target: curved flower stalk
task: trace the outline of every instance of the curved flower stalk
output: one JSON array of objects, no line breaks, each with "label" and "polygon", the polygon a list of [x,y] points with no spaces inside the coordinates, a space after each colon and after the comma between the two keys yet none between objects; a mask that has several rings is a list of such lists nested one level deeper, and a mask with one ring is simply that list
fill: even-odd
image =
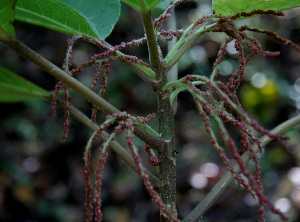
[{"label": "curved flower stalk", "polygon": [[[107,150],[110,142],[116,139],[116,136],[125,131],[125,136],[132,156],[136,165],[139,176],[143,179],[146,188],[150,195],[152,196],[153,200],[163,213],[174,222],[178,222],[177,216],[172,209],[170,210],[162,201],[158,193],[154,189],[150,181],[147,173],[143,169],[138,149],[134,144],[134,125],[143,125],[156,116],[152,113],[146,117],[134,117],[124,112],[106,116],[107,120],[99,126],[98,130],[93,133],[88,142],[85,148],[84,155],[85,166],[84,169],[85,186],[86,190],[86,221],[94,221],[92,220],[102,221],[101,203],[102,203],[100,196],[102,182],[102,172],[108,155]],[[91,147],[95,141],[107,127],[111,126],[113,124],[117,124],[114,128],[114,132],[109,135],[104,141],[99,148],[100,156],[95,174],[95,178],[94,191],[92,191],[90,169]],[[159,160],[155,154],[147,144],[146,150],[149,155],[149,160],[151,164],[157,166]]]}]

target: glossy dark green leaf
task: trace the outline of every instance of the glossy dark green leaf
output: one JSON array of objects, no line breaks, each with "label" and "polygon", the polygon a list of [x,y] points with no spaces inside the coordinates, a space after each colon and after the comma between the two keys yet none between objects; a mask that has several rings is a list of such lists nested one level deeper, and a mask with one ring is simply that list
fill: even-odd
[{"label": "glossy dark green leaf", "polygon": [[0,102],[7,103],[19,102],[26,101],[32,99],[49,99],[51,95],[51,93],[30,82],[7,69],[0,67]]},{"label": "glossy dark green leaf", "polygon": [[96,34],[98,36],[102,39],[104,39],[110,34],[112,30],[119,18],[120,14],[120,0],[59,0],[62,2],[70,6],[82,15]]},{"label": "glossy dark green leaf", "polygon": [[0,39],[6,39],[10,36],[14,37],[15,35],[14,27],[13,27],[12,23],[14,19],[14,13],[15,15],[14,8],[15,8],[16,0],[1,0],[0,3]]},{"label": "glossy dark green leaf", "polygon": [[221,14],[225,16],[231,16],[238,13],[245,12],[250,12],[254,10],[273,10],[277,12],[280,11],[293,8],[300,7],[300,0],[214,0],[212,1],[213,5],[213,9],[216,14]]},{"label": "glossy dark green leaf", "polygon": [[94,37],[98,37],[89,24],[82,15],[73,9],[69,6],[57,0],[18,0],[16,7],[16,13],[15,18],[21,21],[41,26],[71,35],[83,33]]}]

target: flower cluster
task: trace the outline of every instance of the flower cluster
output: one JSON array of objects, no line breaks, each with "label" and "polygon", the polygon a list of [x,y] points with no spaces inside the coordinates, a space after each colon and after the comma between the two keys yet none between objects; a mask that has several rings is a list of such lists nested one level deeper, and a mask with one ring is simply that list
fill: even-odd
[{"label": "flower cluster", "polygon": [[[257,123],[247,116],[246,112],[242,110],[240,104],[238,105],[232,101],[227,93],[229,90],[224,91],[219,88],[217,83],[215,83],[209,79],[201,78],[201,79],[210,90],[203,92],[198,89],[193,83],[193,80],[197,81],[200,79],[195,76],[187,76],[181,81],[185,86],[190,89],[194,99],[196,107],[201,117],[205,124],[205,128],[211,139],[212,144],[219,154],[221,158],[237,182],[245,188],[253,197],[259,201],[260,222],[265,221],[265,216],[264,205],[267,204],[271,211],[280,215],[283,220],[287,219],[282,213],[274,208],[274,207],[263,194],[263,189],[260,178],[260,171],[259,160],[252,144],[251,141],[258,146],[259,151],[262,152],[262,148],[260,144],[260,140],[256,138],[251,130],[247,125],[249,125],[259,132],[266,132],[270,137],[275,138],[287,139],[287,137],[271,133],[259,127]],[[231,156],[239,166],[239,171],[235,170],[233,165],[226,153],[224,148],[221,146],[217,136],[211,126],[210,118],[214,120],[218,125],[219,132],[225,144],[230,150]],[[226,122],[237,128],[240,133],[241,137],[239,148],[231,136],[225,125]],[[250,154],[251,158],[254,161],[256,169],[254,175],[247,169],[246,164],[242,156],[247,150]],[[213,98],[213,91],[219,99]],[[222,87],[226,87],[223,83]],[[246,177],[247,181],[243,178]]]},{"label": "flower cluster", "polygon": [[[158,193],[154,189],[151,183],[147,174],[143,169],[140,156],[138,152],[138,148],[134,144],[134,126],[136,122],[143,124],[154,118],[155,114],[151,114],[146,117],[134,117],[130,115],[125,112],[117,113],[111,115],[107,115],[107,120],[99,126],[98,130],[94,133],[87,144],[85,148],[84,155],[85,164],[84,173],[86,193],[86,222],[93,221],[93,218],[98,221],[102,221],[101,204],[101,197],[100,199],[102,173],[107,156],[107,150],[109,143],[115,140],[116,136],[125,131],[125,136],[139,175],[143,180],[148,193],[152,196],[153,200],[157,205],[164,213],[168,217],[175,222],[178,221],[176,216],[168,210],[166,205],[162,201]],[[106,128],[113,124],[117,124],[114,128],[114,132],[105,139],[99,148],[100,156],[95,174],[96,179],[94,187],[94,196],[92,190],[92,186],[90,180],[91,175],[90,170],[90,164],[91,148],[94,142],[101,134]],[[148,145],[146,151],[149,152],[151,158],[149,158],[150,162],[159,163],[159,159],[152,153],[150,152],[150,148]]]},{"label": "flower cluster", "polygon": [[[234,94],[245,74],[245,66],[250,60],[254,56],[258,54],[265,56],[276,56],[280,54],[280,52],[276,52],[264,51],[258,41],[245,33],[246,30],[251,31],[257,32],[264,33],[285,45],[287,44],[291,46],[300,52],[300,48],[290,41],[278,36],[276,33],[269,31],[262,30],[255,28],[251,28],[246,25],[238,28],[232,20],[242,17],[249,17],[255,15],[263,15],[263,14],[279,16],[283,16],[283,12],[277,12],[270,10],[266,11],[260,10],[256,10],[250,13],[240,13],[236,15],[231,17],[227,17],[216,15],[219,20],[216,25],[217,26],[211,30],[214,32],[221,32],[225,33],[229,36],[222,45],[218,53],[218,57],[214,64],[214,68],[223,61],[227,45],[232,41],[235,41],[235,48],[238,52],[239,58],[239,66],[236,72],[232,74],[232,75],[227,84],[228,89]],[[248,47],[252,52],[246,57],[244,52],[243,45]]]},{"label": "flower cluster", "polygon": [[[243,109],[236,95],[236,91],[245,75],[245,66],[254,55],[259,54],[263,56],[278,56],[279,52],[264,51],[257,40],[245,33],[246,30],[256,32],[263,33],[281,42],[282,44],[291,46],[300,52],[300,48],[290,41],[278,36],[276,33],[246,26],[237,27],[233,20],[242,17],[247,17],[259,14],[261,15],[266,14],[280,16],[284,14],[280,12],[256,10],[250,13],[240,13],[231,17],[226,17],[219,15],[214,15],[204,16],[196,21],[192,27],[186,35],[187,36],[197,32],[196,27],[210,18],[214,18],[218,19],[215,25],[210,28],[209,32],[221,32],[226,33],[228,37],[220,48],[217,58],[213,66],[214,70],[210,78],[198,75],[188,75],[181,79],[168,85],[163,89],[167,90],[172,87],[173,91],[171,98],[172,101],[178,93],[184,90],[189,91],[193,97],[197,109],[205,125],[206,130],[210,137],[212,144],[225,164],[232,174],[236,181],[246,189],[253,197],[259,201],[259,208],[260,222],[265,221],[265,214],[264,205],[267,205],[273,213],[278,214],[283,220],[287,220],[287,217],[274,207],[263,193],[263,189],[260,177],[260,172],[259,159],[252,143],[257,145],[259,151],[262,152],[261,141],[255,137],[250,127],[258,132],[266,134],[272,138],[288,139],[286,137],[271,133],[259,126],[257,122],[251,119]],[[235,48],[238,52],[239,58],[239,65],[237,69],[225,83],[219,80],[215,80],[220,72],[218,65],[223,62],[226,48],[231,41],[235,41]],[[224,143],[229,149],[232,157],[239,166],[239,170],[237,171],[230,160],[211,125],[211,120],[217,123],[220,135]],[[239,131],[241,138],[239,147],[234,141],[224,123],[229,123]],[[250,155],[250,158],[254,161],[256,169],[253,175],[247,168],[245,161],[242,156],[247,150]],[[246,46],[251,52],[248,56],[244,55]],[[157,23],[160,24],[161,21],[169,16],[164,15]],[[203,91],[197,88],[197,85],[205,86]],[[171,36],[173,32],[167,32]]]},{"label": "flower cluster", "polygon": [[[97,93],[101,96],[104,96],[107,85],[107,78],[110,73],[110,66],[111,62],[118,60],[128,63],[135,63],[147,67],[151,66],[142,60],[137,58],[136,56],[132,56],[121,53],[119,50],[130,47],[134,46],[138,46],[146,42],[146,37],[142,38],[128,42],[123,42],[120,44],[113,47],[109,45],[103,41],[84,34],[79,35],[75,34],[72,38],[68,40],[68,43],[66,55],[62,68],[65,72],[74,77],[78,74],[85,68],[95,65],[96,67],[96,71],[94,75],[92,83],[90,85],[90,89],[94,90],[96,85],[99,81],[101,73],[103,72],[101,83],[101,90]],[[105,50],[102,53],[91,56],[89,61],[85,62],[82,64],[71,70],[72,62],[72,55],[74,44],[79,40],[89,42],[96,45],[102,50]],[[52,111],[55,116],[56,112],[56,101],[60,92],[62,86],[64,90],[65,110],[65,115],[64,132],[62,140],[64,141],[66,138],[70,122],[70,118],[69,109],[71,103],[71,98],[69,94],[69,87],[61,81],[56,85],[54,94],[52,100]],[[92,114],[92,118],[95,123],[96,121],[96,115],[99,108],[93,104]]]}]

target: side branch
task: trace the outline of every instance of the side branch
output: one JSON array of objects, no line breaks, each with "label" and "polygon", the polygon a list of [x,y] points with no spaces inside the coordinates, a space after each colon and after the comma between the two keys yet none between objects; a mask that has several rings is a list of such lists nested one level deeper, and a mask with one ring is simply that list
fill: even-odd
[{"label": "side branch", "polygon": [[[15,51],[22,56],[35,64],[51,75],[55,78],[61,81],[66,84],[77,92],[104,112],[108,114],[118,113],[122,112],[105,100],[99,96],[94,92],[77,80],[43,57],[22,43],[16,39],[12,38],[10,41],[4,42],[6,44]],[[146,130],[139,126],[135,127],[135,134],[154,149],[161,150],[165,141],[162,139],[160,139],[149,133]]]}]

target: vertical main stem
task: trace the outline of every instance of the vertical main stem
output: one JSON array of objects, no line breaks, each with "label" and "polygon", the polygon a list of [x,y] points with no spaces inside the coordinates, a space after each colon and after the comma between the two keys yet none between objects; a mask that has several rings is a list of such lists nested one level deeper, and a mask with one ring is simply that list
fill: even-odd
[{"label": "vertical main stem", "polygon": [[[160,169],[160,195],[163,201],[167,206],[171,206],[171,205],[176,203],[176,155],[174,139],[174,120],[173,109],[170,103],[170,95],[169,91],[158,91],[157,95],[158,101],[158,108],[159,128],[159,132],[163,135],[161,136],[169,141],[165,145],[161,152],[158,152],[158,156],[160,160],[159,171]],[[160,222],[167,222],[171,221],[161,213],[160,218]],[[167,83],[167,77],[165,81],[162,82]]]},{"label": "vertical main stem", "polygon": [[[162,137],[168,139],[169,141],[161,152],[158,153],[158,156],[161,161],[160,166],[160,179],[161,185],[160,194],[164,203],[170,206],[171,205],[176,203],[176,156],[174,134],[174,107],[170,103],[170,91],[164,91],[158,90],[157,96],[158,102],[159,129],[159,132],[162,133]],[[162,87],[170,81],[173,81],[177,80],[177,67],[175,66],[168,74],[164,69],[160,78],[160,86]],[[176,22],[175,18],[174,11],[172,11],[173,15],[168,21],[169,28],[175,30],[176,30]],[[162,214],[161,213],[160,218],[160,222],[167,222],[171,221]],[[168,48],[172,48],[173,45],[176,40],[175,38],[174,41],[170,43]]]},{"label": "vertical main stem", "polygon": [[155,73],[159,69],[163,62],[162,59],[161,55],[159,53],[158,44],[157,46],[157,41],[154,30],[153,23],[151,15],[151,10],[150,12],[146,12],[142,13],[142,19],[144,27],[146,33],[148,48],[149,53],[150,63],[154,69]]},{"label": "vertical main stem", "polygon": [[[160,161],[159,170],[160,168],[160,196],[164,204],[171,209],[172,204],[176,204],[176,166],[174,137],[174,119],[173,108],[170,102],[170,92],[162,90],[164,86],[168,83],[168,78],[166,69],[163,60],[162,56],[159,51],[159,46],[157,45],[157,41],[154,30],[153,23],[151,16],[151,12],[142,11],[142,17],[143,23],[146,34],[149,52],[150,62],[155,72],[155,78],[157,82],[155,89],[157,96],[158,104],[158,108],[157,112],[159,120],[159,131],[164,139],[166,139],[166,141],[161,149],[159,149],[158,154]],[[161,211],[160,216],[160,222],[170,222],[171,220],[167,217]],[[138,1],[142,3],[142,0]]]}]

